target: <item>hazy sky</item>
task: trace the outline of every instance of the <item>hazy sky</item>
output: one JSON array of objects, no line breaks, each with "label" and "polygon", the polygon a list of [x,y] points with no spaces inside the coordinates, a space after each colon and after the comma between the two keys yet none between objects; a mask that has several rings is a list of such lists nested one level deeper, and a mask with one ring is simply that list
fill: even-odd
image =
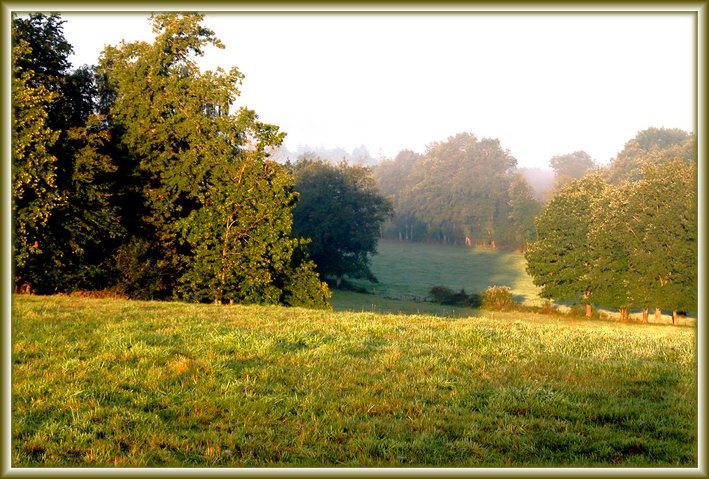
[{"label": "hazy sky", "polygon": [[[205,22],[225,44],[226,50],[209,49],[204,61],[205,68],[236,66],[246,75],[239,104],[256,110],[261,120],[279,125],[287,134],[286,146],[293,151],[301,145],[352,148],[364,144],[373,157],[392,157],[405,148],[423,152],[428,144],[467,130],[481,137],[494,137],[518,159],[518,166],[547,166],[551,156],[583,149],[602,164],[608,161],[639,131],[651,126],[694,130],[696,61],[694,17],[690,14],[439,14],[279,14],[207,13]],[[105,44],[152,38],[147,14],[88,14],[64,13],[64,34],[76,51],[70,60],[75,65],[95,64]]]}]

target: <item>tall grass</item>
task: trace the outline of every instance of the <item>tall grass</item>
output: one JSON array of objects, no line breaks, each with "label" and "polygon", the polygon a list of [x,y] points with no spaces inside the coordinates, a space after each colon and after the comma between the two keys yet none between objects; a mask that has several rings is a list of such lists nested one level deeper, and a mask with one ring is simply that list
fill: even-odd
[{"label": "tall grass", "polygon": [[642,466],[697,467],[697,415],[695,330],[688,328],[580,321],[514,313],[465,318],[344,313],[275,307],[197,305],[85,298],[17,296],[13,298],[12,407],[12,464],[16,467],[32,466],[341,467],[430,467]]}]

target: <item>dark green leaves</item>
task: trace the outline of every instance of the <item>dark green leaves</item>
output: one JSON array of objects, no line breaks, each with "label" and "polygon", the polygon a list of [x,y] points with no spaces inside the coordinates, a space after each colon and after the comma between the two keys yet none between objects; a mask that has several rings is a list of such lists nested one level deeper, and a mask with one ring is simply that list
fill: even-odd
[{"label": "dark green leaves", "polygon": [[321,275],[339,277],[346,275],[356,278],[375,279],[369,268],[369,255],[375,254],[380,227],[391,212],[390,203],[377,191],[369,169],[344,163],[335,166],[320,160],[303,160],[294,167],[297,190],[300,196],[298,204],[294,211],[294,232],[298,235],[311,239],[308,249]]}]

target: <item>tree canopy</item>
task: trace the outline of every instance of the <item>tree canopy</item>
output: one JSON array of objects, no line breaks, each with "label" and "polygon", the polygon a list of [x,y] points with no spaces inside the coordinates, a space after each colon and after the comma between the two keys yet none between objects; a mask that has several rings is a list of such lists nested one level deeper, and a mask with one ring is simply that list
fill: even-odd
[{"label": "tree canopy", "polygon": [[391,204],[378,191],[368,168],[343,162],[336,165],[317,159],[302,159],[290,168],[295,178],[295,188],[299,195],[299,200],[294,212],[294,231],[297,235],[311,239],[307,247],[322,277],[335,277],[338,283],[344,275],[354,278],[362,278],[377,281],[370,269],[370,257],[375,254],[381,226],[391,212]]},{"label": "tree canopy", "polygon": [[[15,228],[19,233],[15,246],[18,285],[26,282],[45,291],[109,286],[134,298],[181,298],[195,301],[276,303],[324,307],[330,292],[319,279],[301,241],[291,235],[292,210],[297,200],[292,179],[282,167],[268,158],[269,150],[280,145],[284,136],[277,126],[261,122],[255,112],[246,108],[230,111],[244,76],[237,69],[200,72],[196,60],[208,46],[223,47],[212,31],[202,25],[203,15],[165,13],[150,17],[156,41],[124,43],[106,47],[95,70],[85,67],[69,73],[66,58],[71,48],[63,38],[59,16],[32,15],[29,20],[15,20],[14,90],[16,150],[13,156]],[[44,253],[44,273],[36,276],[24,267],[32,254]],[[55,144],[62,146],[52,155]]]},{"label": "tree canopy", "polygon": [[571,153],[553,156],[548,163],[554,171],[555,175],[555,181],[557,189],[573,180],[582,178],[588,172],[596,167],[596,163],[589,154],[581,150]]},{"label": "tree canopy", "polygon": [[646,320],[648,308],[695,311],[697,306],[697,176],[694,136],[679,130],[650,129],[641,132],[629,142],[607,169],[585,176],[566,185],[553,197],[536,222],[538,240],[530,245],[526,253],[527,269],[536,284],[542,287],[542,296],[558,301],[579,302],[620,309],[625,317],[631,307],[643,309]]},{"label": "tree canopy", "polygon": [[642,178],[646,166],[665,162],[673,159],[680,158],[688,162],[696,159],[696,137],[682,130],[674,128],[659,128],[651,127],[637,133],[635,137],[627,142],[624,147],[611,162],[605,173],[609,182],[613,184],[619,184],[625,181],[634,181]]},{"label": "tree canopy", "polygon": [[393,161],[382,163],[375,171],[379,188],[391,197],[395,206],[395,216],[386,231],[388,235],[404,239],[440,241],[446,243],[460,243],[481,245],[522,247],[529,236],[529,224],[535,212],[534,197],[527,194],[530,190],[524,177],[515,175],[516,159],[501,147],[499,140],[486,138],[478,139],[473,133],[459,133],[446,141],[431,144],[423,156],[403,150]]}]

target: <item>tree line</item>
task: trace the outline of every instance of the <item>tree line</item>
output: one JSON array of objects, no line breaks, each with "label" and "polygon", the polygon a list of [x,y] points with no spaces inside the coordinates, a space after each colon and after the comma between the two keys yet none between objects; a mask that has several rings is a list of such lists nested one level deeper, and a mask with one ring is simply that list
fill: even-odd
[{"label": "tree line", "polygon": [[657,316],[664,310],[673,311],[673,319],[679,311],[697,311],[698,266],[697,159],[695,136],[678,129],[648,128],[629,141],[608,167],[589,169],[582,178],[564,181],[536,221],[537,240],[530,243],[526,251],[527,270],[545,298],[585,305],[587,316],[591,316],[593,304],[619,309],[622,318],[627,319],[630,309],[641,309],[645,323],[652,308]]},{"label": "tree line", "polygon": [[13,136],[12,175],[14,271],[16,290],[41,293],[108,288],[133,298],[156,299],[180,298],[192,301],[272,303],[326,307],[329,290],[319,277],[306,248],[306,240],[292,235],[292,211],[298,199],[293,180],[284,167],[269,158],[269,151],[282,143],[284,136],[277,126],[261,122],[254,111],[242,107],[231,111],[244,75],[237,69],[200,72],[195,59],[209,46],[223,47],[212,31],[201,25],[202,14],[156,14],[150,18],[156,37],[153,43],[135,42],[106,47],[95,68],[83,67],[72,71],[67,59],[73,48],[65,40],[59,15],[32,14],[25,18],[13,18]]},{"label": "tree line", "polygon": [[586,305],[587,316],[591,316],[593,304],[619,309],[626,319],[630,309],[641,309],[646,322],[650,311],[697,311],[697,156],[695,136],[679,129],[651,127],[636,134],[607,166],[601,167],[583,150],[551,157],[548,165],[554,170],[555,181],[546,201],[540,201],[525,178],[516,168],[516,160],[494,139],[478,139],[473,133],[461,133],[429,146],[423,155],[406,150],[374,167],[374,174],[380,189],[394,204],[394,213],[383,229],[383,236],[408,241],[431,241],[489,247],[511,247],[525,252],[528,272],[544,297],[555,301]]},{"label": "tree line", "polygon": [[12,64],[13,68],[12,191],[14,277],[17,291],[44,293],[106,289],[138,299],[181,299],[204,302],[251,302],[324,307],[330,294],[326,279],[337,287],[345,276],[375,280],[369,267],[379,237],[526,249],[528,270],[546,298],[621,308],[696,309],[696,146],[694,136],[680,130],[650,128],[629,141],[608,168],[599,168],[583,150],[553,157],[549,162],[557,177],[551,199],[544,205],[516,166],[516,159],[495,140],[464,132],[430,145],[423,155],[407,150],[373,167],[331,162],[305,154],[296,162],[279,163],[272,157],[286,137],[277,126],[260,121],[255,111],[234,106],[244,77],[238,69],[200,72],[196,60],[207,46],[223,47],[198,14],[158,14],[150,18],[156,37],[153,43],[135,42],[106,47],[95,67],[70,68],[68,57],[73,48],[64,40],[60,16],[35,14],[13,20]]},{"label": "tree line", "polygon": [[459,133],[444,141],[431,144],[423,155],[404,149],[394,159],[383,161],[374,168],[374,175],[381,192],[390,198],[394,206],[394,215],[383,228],[383,237],[412,241],[431,241],[449,244],[463,244],[475,246],[521,248],[535,236],[533,219],[540,212],[541,204],[535,197],[535,192],[520,172],[516,170],[517,160],[506,150],[502,148],[499,140],[487,138],[479,139],[472,133]]}]

